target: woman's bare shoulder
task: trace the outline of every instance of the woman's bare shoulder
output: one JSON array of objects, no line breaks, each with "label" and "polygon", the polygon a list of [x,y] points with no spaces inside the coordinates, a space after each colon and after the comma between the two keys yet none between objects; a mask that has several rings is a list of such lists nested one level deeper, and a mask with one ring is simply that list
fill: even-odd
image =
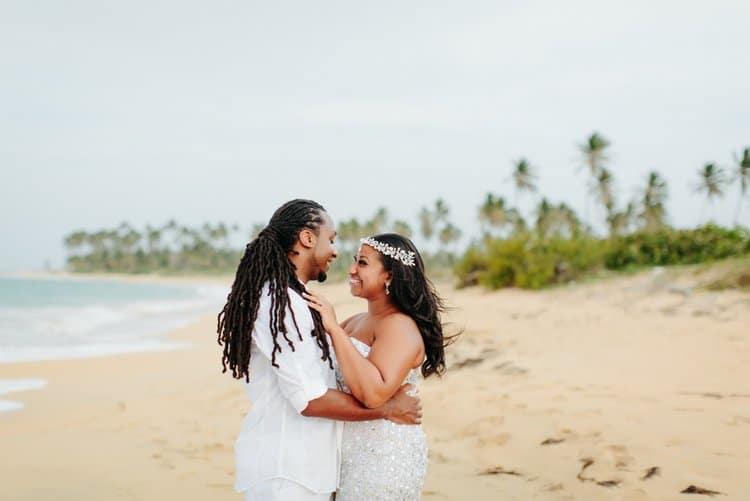
[{"label": "woman's bare shoulder", "polygon": [[395,312],[384,317],[379,320],[375,327],[375,335],[381,334],[398,333],[401,335],[407,334],[421,340],[421,335],[418,327],[415,321],[407,314],[400,312]]}]

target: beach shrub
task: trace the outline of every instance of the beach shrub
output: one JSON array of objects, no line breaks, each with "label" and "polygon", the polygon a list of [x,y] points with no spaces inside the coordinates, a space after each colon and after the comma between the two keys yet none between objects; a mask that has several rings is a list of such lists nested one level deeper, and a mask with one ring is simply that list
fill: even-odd
[{"label": "beach shrub", "polygon": [[604,263],[607,268],[615,270],[644,266],[659,266],[681,264],[693,264],[744,255],[750,252],[750,233],[744,228],[725,229],[712,224],[690,230],[679,230],[668,228],[652,232],[640,232],[625,236],[611,239],[604,257]]},{"label": "beach shrub", "polygon": [[583,238],[567,239],[558,237],[545,239],[539,239],[529,234],[525,234],[506,239],[487,239],[470,247],[453,270],[459,278],[459,287],[479,284],[492,289],[515,286],[523,288],[536,289],[553,284],[567,282],[601,267],[604,246],[601,241],[591,238]]},{"label": "beach shrub", "polygon": [[512,287],[535,289],[555,284],[566,283],[605,268],[612,270],[636,269],[640,267],[701,263],[750,254],[750,232],[742,228],[727,229],[711,225],[689,230],[680,230],[665,228],[656,231],[635,233],[626,236],[604,239],[582,236],[572,238],[554,237],[544,238],[528,233],[506,238],[487,238],[472,245],[454,267],[454,272],[458,278],[458,286],[480,285],[493,289]]}]

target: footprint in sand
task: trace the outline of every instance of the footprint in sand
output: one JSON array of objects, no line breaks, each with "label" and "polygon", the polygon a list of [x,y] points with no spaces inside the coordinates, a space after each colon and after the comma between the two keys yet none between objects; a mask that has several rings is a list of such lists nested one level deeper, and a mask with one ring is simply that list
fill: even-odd
[{"label": "footprint in sand", "polygon": [[544,490],[550,492],[557,492],[565,489],[564,484],[560,483],[556,483],[546,486]]},{"label": "footprint in sand", "polygon": [[511,375],[515,375],[526,374],[528,371],[528,369],[519,366],[510,361],[506,361],[495,366],[493,368],[503,374]]},{"label": "footprint in sand", "polygon": [[539,444],[542,445],[552,445],[561,443],[565,441],[565,439],[563,438],[548,438],[546,439]]},{"label": "footprint in sand", "polygon": [[507,469],[501,466],[497,466],[480,471],[478,475],[501,475],[519,476],[523,476],[522,474],[516,471],[511,469]]},{"label": "footprint in sand", "polygon": [[750,424],[750,416],[734,416],[725,424],[733,426],[740,425],[746,425]]},{"label": "footprint in sand", "polygon": [[613,479],[603,480],[599,480],[593,477],[591,477],[585,474],[585,470],[592,466],[596,462],[591,458],[588,457],[580,459],[582,465],[577,477],[581,482],[591,482],[595,483],[600,486],[610,488],[614,487],[618,487],[622,481]]},{"label": "footprint in sand", "polygon": [[627,468],[634,458],[627,453],[627,448],[623,445],[616,445],[618,444],[605,447],[605,450],[608,451],[614,463],[616,468],[619,470],[629,471]]},{"label": "footprint in sand", "polygon": [[697,486],[691,485],[686,488],[680,492],[684,494],[699,494],[711,496],[720,495],[726,495],[726,494]]},{"label": "footprint in sand", "polygon": [[470,357],[462,360],[457,361],[451,364],[450,364],[452,369],[459,369],[476,366],[484,361],[484,358],[478,357],[473,357],[475,358]]},{"label": "footprint in sand", "polygon": [[655,466],[648,468],[645,473],[641,478],[641,480],[647,480],[655,476],[656,476],[660,475],[661,471],[659,467],[658,466]]},{"label": "footprint in sand", "polygon": [[504,423],[504,418],[501,416],[492,416],[476,420],[461,430],[456,437],[463,438],[476,437],[481,444],[494,445],[504,445],[511,437],[511,435],[500,431]]},{"label": "footprint in sand", "polygon": [[488,445],[501,446],[506,444],[512,437],[512,435],[508,433],[502,433],[487,437],[480,438],[482,445]]},{"label": "footprint in sand", "polygon": [[495,431],[504,424],[505,418],[501,416],[490,416],[481,418],[474,421],[462,429],[462,436],[473,436],[479,434],[481,435],[491,433]]}]

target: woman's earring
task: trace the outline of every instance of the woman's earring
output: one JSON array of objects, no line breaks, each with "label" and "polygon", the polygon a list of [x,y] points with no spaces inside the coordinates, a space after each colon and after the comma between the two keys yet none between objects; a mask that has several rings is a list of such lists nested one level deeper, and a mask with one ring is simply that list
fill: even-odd
[{"label": "woman's earring", "polygon": [[386,295],[389,295],[390,294],[389,285],[386,281],[385,286],[385,291]]}]

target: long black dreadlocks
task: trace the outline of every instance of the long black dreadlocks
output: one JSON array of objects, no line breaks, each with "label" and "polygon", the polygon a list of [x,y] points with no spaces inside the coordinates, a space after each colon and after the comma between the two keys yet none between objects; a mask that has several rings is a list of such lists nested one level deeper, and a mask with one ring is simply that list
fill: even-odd
[{"label": "long black dreadlocks", "polygon": [[[225,306],[219,314],[217,323],[218,343],[224,346],[222,359],[223,373],[229,368],[234,378],[249,381],[249,369],[251,338],[264,285],[268,283],[271,300],[270,327],[274,345],[271,362],[277,368],[276,354],[282,351],[277,338],[280,331],[290,349],[294,351],[294,345],[284,324],[285,315],[289,308],[300,342],[302,338],[293,310],[289,307],[288,287],[301,295],[305,286],[296,278],[295,267],[288,257],[300,232],[308,228],[317,234],[326,211],[321,205],[311,200],[296,199],[286,203],[276,210],[266,227],[248,244],[238,267],[234,281]],[[314,324],[313,335],[323,353],[322,359],[333,368],[327,336],[319,313],[310,308]],[[325,280],[325,275],[321,273],[319,281]]]}]

